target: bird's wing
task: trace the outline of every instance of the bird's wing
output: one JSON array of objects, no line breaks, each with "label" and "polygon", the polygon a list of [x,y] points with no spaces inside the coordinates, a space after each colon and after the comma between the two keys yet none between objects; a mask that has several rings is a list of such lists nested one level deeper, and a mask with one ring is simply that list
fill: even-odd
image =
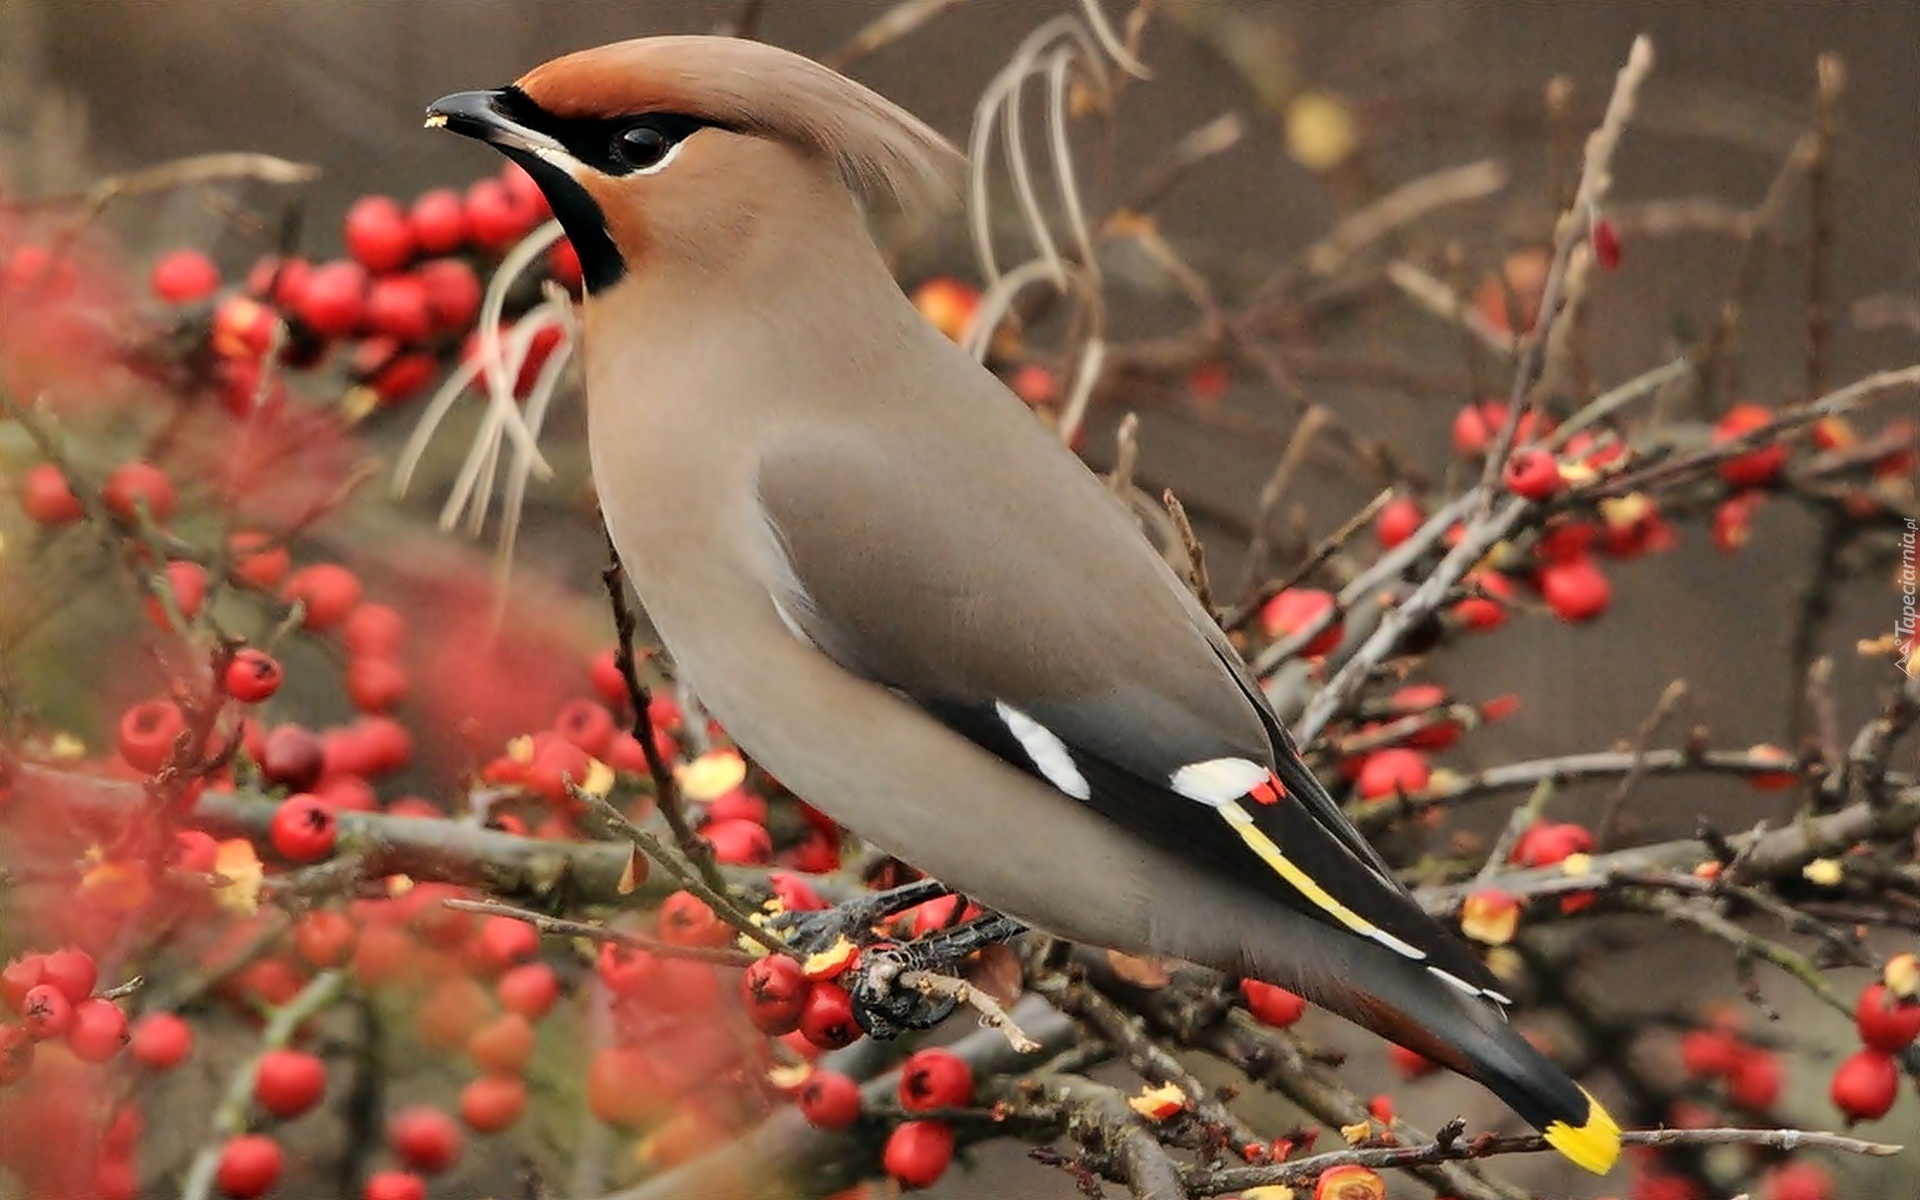
[{"label": "bird's wing", "polygon": [[[794,439],[762,458],[757,489],[767,540],[770,598],[789,628],[845,668],[890,688],[975,744],[1201,867],[1235,878],[1313,919],[1351,931],[1428,966],[1461,990],[1501,1000],[1484,964],[1418,906],[1308,771],[1234,652],[1109,496],[1076,463],[1061,461],[1054,511],[1021,512],[991,484],[865,449],[852,439]],[[1056,465],[1043,455],[1028,465],[1045,472]]]}]

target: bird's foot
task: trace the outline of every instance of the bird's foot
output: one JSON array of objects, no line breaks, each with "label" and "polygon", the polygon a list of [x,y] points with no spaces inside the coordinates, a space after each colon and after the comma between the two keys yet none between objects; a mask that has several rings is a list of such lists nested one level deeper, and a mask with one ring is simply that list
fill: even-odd
[{"label": "bird's foot", "polygon": [[854,1017],[863,1030],[875,1039],[888,1040],[910,1030],[930,1029],[951,1014],[959,1002],[956,991],[919,986],[930,976],[948,976],[970,955],[987,946],[1003,942],[1025,931],[1025,926],[1005,916],[990,914],[957,928],[900,945],[877,947],[866,953],[848,981]]},{"label": "bird's foot", "polygon": [[845,939],[856,945],[863,945],[874,940],[873,927],[892,915],[921,903],[950,894],[950,890],[936,880],[924,879],[893,888],[870,893],[822,910],[784,913],[774,920],[774,929],[805,956],[826,951]]}]

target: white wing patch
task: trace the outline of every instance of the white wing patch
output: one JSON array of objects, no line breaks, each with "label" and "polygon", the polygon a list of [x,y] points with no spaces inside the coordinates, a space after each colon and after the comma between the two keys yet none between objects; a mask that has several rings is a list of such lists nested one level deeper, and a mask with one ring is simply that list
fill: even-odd
[{"label": "white wing patch", "polygon": [[1026,714],[1000,701],[995,701],[996,713],[1014,736],[1029,759],[1044,778],[1062,792],[1078,800],[1085,801],[1092,795],[1089,784],[1075,763],[1066,744],[1057,736]]},{"label": "white wing patch", "polygon": [[1271,771],[1265,765],[1243,758],[1223,757],[1185,765],[1172,774],[1169,783],[1172,790],[1183,797],[1216,808],[1237,801],[1268,780]]},{"label": "white wing patch", "polygon": [[1512,1005],[1512,999],[1494,990],[1476,986],[1437,966],[1428,965],[1427,970],[1452,987],[1473,998],[1490,1000],[1503,1007]]}]

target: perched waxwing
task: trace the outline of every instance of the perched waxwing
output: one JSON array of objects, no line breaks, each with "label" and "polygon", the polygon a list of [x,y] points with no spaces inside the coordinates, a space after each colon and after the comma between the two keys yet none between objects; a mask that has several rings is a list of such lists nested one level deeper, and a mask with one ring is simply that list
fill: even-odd
[{"label": "perched waxwing", "polygon": [[429,123],[491,143],[527,169],[544,190],[583,264],[585,373],[592,469],[611,536],[650,618],[682,675],[735,739],[777,778],[866,839],[1019,921],[1095,946],[1177,957],[1285,986],[1488,1087],[1575,1163],[1605,1172],[1618,1155],[1619,1128],[1598,1103],[1507,1023],[1496,981],[1474,954],[1422,910],[1313,777],[1237,653],[1105,488],[995,377],[927,323],[899,289],[868,229],[877,208],[923,210],[950,189],[959,157],[937,133],[882,97],[811,60],[750,40],[662,36],[590,49],[539,66],[510,87],[448,96],[429,108]]}]

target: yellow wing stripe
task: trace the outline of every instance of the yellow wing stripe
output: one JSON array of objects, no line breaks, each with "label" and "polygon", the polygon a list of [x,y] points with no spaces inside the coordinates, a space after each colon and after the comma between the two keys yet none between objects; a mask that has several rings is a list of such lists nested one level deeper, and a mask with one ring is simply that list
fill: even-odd
[{"label": "yellow wing stripe", "polygon": [[1341,903],[1290,860],[1281,850],[1255,823],[1251,815],[1237,803],[1229,802],[1216,806],[1219,812],[1245,844],[1274,871],[1310,902],[1348,929],[1381,943],[1410,958],[1425,959],[1425,954],[1402,940],[1382,930]]},{"label": "yellow wing stripe", "polygon": [[1617,1123],[1592,1095],[1582,1088],[1589,1105],[1587,1120],[1578,1129],[1564,1122],[1552,1122],[1543,1133],[1550,1146],[1577,1165],[1596,1174],[1607,1174],[1618,1158],[1622,1134]]}]

